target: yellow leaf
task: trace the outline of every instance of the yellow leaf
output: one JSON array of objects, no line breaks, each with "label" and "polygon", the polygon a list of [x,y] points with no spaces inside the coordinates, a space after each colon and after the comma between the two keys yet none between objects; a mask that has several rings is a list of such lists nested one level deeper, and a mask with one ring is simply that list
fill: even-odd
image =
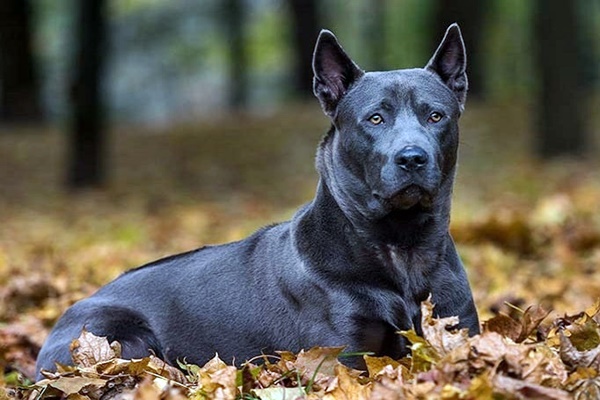
[{"label": "yellow leaf", "polygon": [[371,384],[361,385],[357,380],[354,371],[340,364],[335,367],[335,378],[327,389],[323,398],[326,400],[364,400],[368,399],[371,391]]},{"label": "yellow leaf", "polygon": [[600,298],[597,298],[593,305],[589,307],[585,310],[585,314],[591,318],[594,318],[599,312],[600,314]]},{"label": "yellow leaf", "polygon": [[482,374],[472,379],[469,387],[467,391],[467,398],[478,399],[489,399],[493,398],[493,389],[490,380],[489,376],[486,374]]},{"label": "yellow leaf", "polygon": [[386,366],[390,365],[394,369],[400,366],[399,362],[391,358],[386,356],[380,357],[376,357],[365,355],[364,358],[366,364],[369,377],[373,378],[383,370]]}]

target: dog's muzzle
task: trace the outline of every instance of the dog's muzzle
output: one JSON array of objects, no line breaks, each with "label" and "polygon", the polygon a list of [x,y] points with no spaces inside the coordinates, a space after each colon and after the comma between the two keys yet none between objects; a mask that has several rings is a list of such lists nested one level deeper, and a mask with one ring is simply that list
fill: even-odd
[{"label": "dog's muzzle", "polygon": [[396,209],[403,210],[407,210],[416,206],[419,205],[424,208],[430,208],[433,201],[433,197],[432,193],[426,190],[421,186],[415,184],[411,184],[387,196],[381,193],[373,192],[373,196],[381,203],[383,207],[391,210]]}]

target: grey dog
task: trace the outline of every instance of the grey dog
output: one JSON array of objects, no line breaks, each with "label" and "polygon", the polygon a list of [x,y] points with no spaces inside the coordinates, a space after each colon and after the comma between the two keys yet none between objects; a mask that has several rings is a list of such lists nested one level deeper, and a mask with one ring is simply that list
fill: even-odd
[{"label": "grey dog", "polygon": [[[120,342],[124,358],[140,358],[153,353],[171,364],[182,358],[201,365],[217,352],[224,361],[243,361],[259,354],[283,350],[297,351],[314,346],[346,346],[349,352],[367,352],[398,358],[409,352],[406,341],[396,332],[413,328],[420,332],[420,303],[431,294],[437,316],[460,316],[460,327],[467,327],[471,335],[480,332],[478,319],[467,277],[449,232],[449,218],[459,139],[458,121],[465,104],[467,88],[465,48],[458,25],[450,25],[442,41],[425,68],[365,73],[349,58],[332,33],[324,29],[318,37],[313,60],[315,94],[332,125],[318,148],[316,165],[320,176],[314,200],[299,209],[290,221],[263,228],[246,239],[232,243],[208,247],[166,258],[127,272],[90,297],[73,305],[59,320],[38,356],[37,369],[55,370],[55,362],[71,364],[69,345],[84,329]],[[348,360],[349,365],[360,366],[362,359]]]}]

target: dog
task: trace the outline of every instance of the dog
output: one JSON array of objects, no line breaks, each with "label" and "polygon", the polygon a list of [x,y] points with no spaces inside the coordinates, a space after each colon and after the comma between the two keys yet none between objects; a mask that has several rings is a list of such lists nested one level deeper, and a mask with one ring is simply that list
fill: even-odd
[{"label": "dog", "polygon": [[[313,56],[314,92],[332,125],[318,147],[316,165],[320,176],[314,199],[298,210],[290,221],[263,228],[242,241],[203,248],[163,259],[124,273],[88,298],[76,303],[60,318],[39,353],[36,370],[55,370],[55,363],[72,364],[69,345],[84,329],[122,344],[123,358],[140,358],[153,354],[174,365],[180,360],[201,365],[217,353],[226,362],[240,362],[260,354],[283,350],[297,351],[315,346],[345,346],[349,352],[370,352],[398,359],[410,352],[405,339],[396,332],[413,328],[420,334],[420,303],[431,295],[437,316],[460,316],[459,328],[468,328],[470,335],[479,333],[478,318],[467,277],[449,232],[449,218],[459,139],[458,121],[464,109],[467,87],[465,48],[459,26],[451,24],[437,50],[424,68],[365,73],[351,60],[330,31],[324,30],[319,34]],[[357,357],[343,362],[360,368],[363,361]]]}]

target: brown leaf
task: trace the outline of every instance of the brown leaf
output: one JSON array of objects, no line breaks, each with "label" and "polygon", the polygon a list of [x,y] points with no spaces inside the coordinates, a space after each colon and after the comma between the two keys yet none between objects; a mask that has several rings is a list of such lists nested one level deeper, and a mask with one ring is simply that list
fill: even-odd
[{"label": "brown leaf", "polygon": [[235,367],[226,365],[217,355],[202,367],[193,369],[196,375],[195,379],[198,385],[197,389],[192,390],[192,392],[205,394],[207,398],[222,400],[231,399],[235,399],[237,392],[237,387],[236,383],[237,371]]},{"label": "brown leaf", "polygon": [[597,347],[591,350],[580,351],[576,348],[561,330],[558,334],[560,341],[560,356],[564,364],[574,369],[579,367],[600,369],[600,347]]},{"label": "brown leaf", "polygon": [[371,384],[362,385],[357,381],[357,377],[354,371],[340,364],[335,366],[335,377],[325,391],[323,399],[330,400],[363,400],[368,399],[371,389]]},{"label": "brown leaf", "polygon": [[488,320],[483,323],[483,330],[487,332],[495,332],[503,336],[508,337],[515,341],[520,337],[522,330],[522,325],[517,321],[507,315],[503,314],[499,314]]},{"label": "brown leaf", "polygon": [[600,380],[599,371],[594,368],[588,368],[578,367],[569,377],[564,386],[568,391],[572,393],[573,398],[582,400],[587,399],[591,400],[600,398]]},{"label": "brown leaf", "polygon": [[11,318],[23,314],[33,308],[37,307],[41,307],[46,299],[57,296],[59,292],[56,284],[52,277],[46,274],[43,275],[38,272],[33,272],[22,275],[13,275],[7,285],[3,285],[0,289],[0,314],[5,318]]},{"label": "brown leaf", "polygon": [[549,315],[550,311],[546,311],[542,306],[536,305],[527,308],[521,320],[522,326],[521,333],[515,342],[522,342],[528,338],[537,328],[542,321]]},{"label": "brown leaf", "polygon": [[121,357],[121,346],[117,341],[109,344],[106,337],[98,337],[84,329],[78,339],[73,340],[70,346],[71,353],[73,361],[76,365],[84,367],[91,367],[101,362]]},{"label": "brown leaf", "polygon": [[386,366],[390,366],[395,369],[400,366],[400,363],[391,358],[386,356],[382,357],[374,357],[366,355],[365,354],[364,359],[366,364],[369,377],[373,378],[383,370]]},{"label": "brown leaf", "polygon": [[469,337],[467,328],[450,331],[448,329],[458,325],[460,319],[456,316],[443,318],[433,318],[433,310],[434,306],[429,299],[421,303],[423,336],[436,352],[441,356],[445,356],[460,346],[464,345],[467,341]]},{"label": "brown leaf", "polygon": [[567,392],[559,389],[546,387],[526,381],[516,379],[499,374],[494,376],[493,383],[495,390],[507,395],[514,396],[518,399],[560,400],[568,400],[572,398]]},{"label": "brown leaf", "polygon": [[66,395],[70,395],[78,393],[84,388],[89,386],[93,386],[97,388],[101,388],[108,382],[103,379],[83,377],[82,376],[70,377],[62,376],[56,380],[49,383],[49,385],[65,394]]},{"label": "brown leaf", "polygon": [[543,345],[530,345],[513,343],[509,338],[505,338],[494,332],[487,332],[482,335],[472,338],[470,342],[471,353],[470,362],[472,370],[495,370],[502,373],[538,384],[544,384],[556,386],[566,379],[566,371],[557,355],[550,349]]},{"label": "brown leaf", "polygon": [[394,369],[390,364],[381,370],[372,386],[370,400],[397,400],[406,399],[405,387],[406,387],[401,368]]},{"label": "brown leaf", "polygon": [[509,338],[505,338],[494,332],[487,332],[471,339],[470,344],[472,356],[472,362],[476,368],[480,369],[495,365],[504,358],[509,357],[518,359],[520,356],[519,346],[514,344]]},{"label": "brown leaf", "polygon": [[548,316],[549,312],[545,310],[540,306],[530,306],[525,311],[521,317],[513,317],[503,314],[499,314],[484,323],[484,331],[497,332],[503,336],[511,338],[514,342],[519,343],[525,341],[538,327],[543,320]]},{"label": "brown leaf", "polygon": [[183,373],[178,369],[168,364],[161,359],[155,356],[149,356],[149,362],[144,366],[143,360],[139,361],[140,364],[138,368],[137,365],[135,371],[141,371],[143,366],[145,371],[149,371],[161,376],[169,380],[181,383],[186,383],[188,381]]},{"label": "brown leaf", "polygon": [[314,375],[316,372],[327,376],[333,376],[336,366],[340,364],[337,359],[344,349],[344,347],[315,347],[305,351],[301,351],[297,356],[295,364],[298,370],[309,375]]},{"label": "brown leaf", "polygon": [[336,366],[340,364],[337,358],[342,352],[345,347],[315,347],[305,351],[301,351],[297,356],[294,366],[296,370],[300,373],[302,381],[301,384],[310,386],[317,390],[323,387],[327,386],[328,382],[334,377]]},{"label": "brown leaf", "polygon": [[154,384],[153,380],[150,376],[141,381],[134,391],[133,396],[133,400],[153,400],[160,399],[162,390]]},{"label": "brown leaf", "polygon": [[40,348],[39,344],[35,340],[35,335],[32,330],[44,332],[44,328],[37,320],[29,318],[26,322],[20,322],[0,328],[0,371],[2,371],[10,365],[10,368],[18,371],[30,379],[34,379],[36,358]]},{"label": "brown leaf", "polygon": [[521,345],[523,352],[523,357],[520,361],[521,372],[520,373],[522,379],[546,386],[558,387],[567,379],[567,371],[559,356],[549,348],[543,345],[535,345],[531,346]]}]

